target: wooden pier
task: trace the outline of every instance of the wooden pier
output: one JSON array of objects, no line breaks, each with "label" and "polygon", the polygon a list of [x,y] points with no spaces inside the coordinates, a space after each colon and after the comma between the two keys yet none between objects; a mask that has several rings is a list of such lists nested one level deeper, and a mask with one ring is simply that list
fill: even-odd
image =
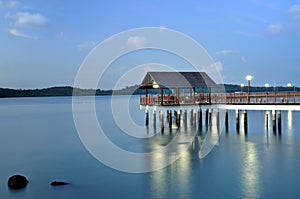
[{"label": "wooden pier", "polygon": [[[266,120],[269,121],[269,110],[272,114],[272,124],[274,134],[281,134],[281,111],[300,111],[300,92],[296,91],[282,92],[254,92],[250,93],[250,88],[247,93],[242,92],[230,93],[212,93],[210,89],[217,86],[210,77],[205,73],[191,72],[153,72],[147,74],[140,87],[146,89],[146,96],[140,96],[140,108],[146,111],[146,126],[149,126],[149,112],[152,111],[153,119],[153,124],[156,128],[156,112],[159,111],[159,118],[162,133],[164,129],[164,115],[166,114],[169,125],[172,125],[173,112],[174,113],[175,123],[179,129],[181,121],[186,128],[189,114],[190,121],[190,125],[194,127],[198,126],[198,129],[202,129],[204,122],[206,127],[213,124],[219,131],[220,127],[221,119],[224,123],[226,132],[228,132],[229,120],[228,110],[235,110],[236,130],[238,134],[242,125],[246,134],[248,131],[248,115],[247,111],[252,110],[262,110],[266,111]],[[157,95],[148,95],[148,89],[160,89]],[[207,92],[196,93],[196,89],[200,87],[205,88]],[[163,89],[171,89],[176,92],[165,94]],[[182,92],[181,89],[188,89],[190,92]]]}]

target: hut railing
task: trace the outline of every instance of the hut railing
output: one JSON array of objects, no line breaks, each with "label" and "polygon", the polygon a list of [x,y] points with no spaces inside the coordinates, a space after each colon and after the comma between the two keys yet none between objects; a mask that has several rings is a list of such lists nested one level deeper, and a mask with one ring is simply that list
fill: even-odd
[{"label": "hut railing", "polygon": [[142,96],[140,98],[140,105],[152,105],[150,106],[158,105],[168,105],[172,106],[181,105],[207,104],[296,104],[300,103],[300,92],[294,92],[260,92],[250,93],[250,95],[247,93],[202,93],[190,95],[183,94],[179,96],[167,95],[169,96],[163,96],[163,99],[161,99],[161,96],[146,96],[148,97]]}]

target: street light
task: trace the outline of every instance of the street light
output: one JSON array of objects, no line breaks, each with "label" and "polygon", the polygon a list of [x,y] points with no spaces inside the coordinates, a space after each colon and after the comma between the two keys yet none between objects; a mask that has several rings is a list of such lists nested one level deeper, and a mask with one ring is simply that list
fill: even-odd
[{"label": "street light", "polygon": [[292,86],[292,84],[290,83],[287,84],[288,90],[289,92],[290,90],[290,89]]},{"label": "street light", "polygon": [[245,85],[242,83],[241,85],[240,83],[241,93],[243,92],[243,89]]},{"label": "street light", "polygon": [[268,84],[270,83],[267,83],[265,84],[266,92],[268,92],[268,89],[270,85]]},{"label": "street light", "polygon": [[248,82],[248,103],[250,103],[250,83],[253,78],[253,76],[249,75],[248,76],[247,74],[246,79]]}]

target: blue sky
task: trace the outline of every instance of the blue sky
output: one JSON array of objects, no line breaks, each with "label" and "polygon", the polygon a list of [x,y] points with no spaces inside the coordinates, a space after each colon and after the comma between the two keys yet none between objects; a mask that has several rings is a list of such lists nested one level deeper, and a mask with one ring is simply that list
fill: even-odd
[{"label": "blue sky", "polygon": [[[249,0],[237,1],[233,0],[223,1],[213,0],[209,1],[195,0],[180,1],[172,0],[160,1],[156,0],[148,1],[133,0],[129,1],[113,0],[109,1],[95,0],[68,0],[62,1],[56,0],[42,1],[38,0],[16,1],[0,0],[0,87],[21,88],[38,88],[62,85],[73,85],[74,79],[81,64],[92,48],[104,40],[117,33],[134,28],[149,27],[166,27],[183,33],[193,38],[205,48],[214,60],[220,64],[222,77],[225,83],[246,83],[245,76],[251,73],[254,77],[252,85],[263,85],[267,82],[272,85],[285,85],[289,82],[300,87],[300,1],[290,0]],[[109,88],[112,83],[104,84],[103,88]]]}]

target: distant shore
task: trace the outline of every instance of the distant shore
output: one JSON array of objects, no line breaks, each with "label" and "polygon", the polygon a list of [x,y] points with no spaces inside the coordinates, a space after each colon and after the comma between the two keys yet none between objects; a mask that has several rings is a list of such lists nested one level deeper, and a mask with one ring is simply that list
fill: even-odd
[{"label": "distant shore", "polygon": [[[44,97],[67,96],[72,96],[75,91],[76,95],[85,96],[118,95],[140,95],[145,94],[145,90],[139,89],[138,84],[133,86],[128,86],[122,89],[116,90],[112,90],[90,89],[84,89],[76,88],[69,86],[52,87],[48,88],[38,89],[20,89],[0,88],[0,98],[4,98],[27,97]],[[267,92],[295,91],[300,91],[299,87],[287,87],[280,86],[276,87],[269,87],[267,91],[265,87],[251,87],[251,92],[264,92],[269,91]],[[247,86],[241,89],[240,85],[226,84],[222,85],[221,84],[219,89],[224,86],[226,92],[247,92]],[[154,94],[158,92],[157,89],[149,92]]]}]

